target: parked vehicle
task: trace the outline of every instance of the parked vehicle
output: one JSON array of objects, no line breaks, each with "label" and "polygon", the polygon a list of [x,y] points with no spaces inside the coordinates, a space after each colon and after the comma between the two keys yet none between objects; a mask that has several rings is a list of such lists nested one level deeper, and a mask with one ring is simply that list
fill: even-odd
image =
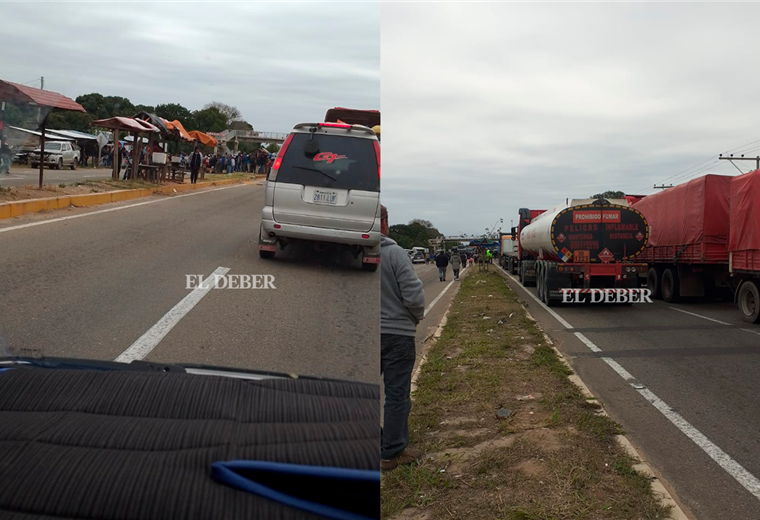
[{"label": "parked vehicle", "polygon": [[501,244],[499,262],[502,268],[513,274],[517,274],[518,258],[518,243],[516,235],[510,234],[501,236]]},{"label": "parked vehicle", "polygon": [[425,254],[420,252],[417,252],[412,254],[412,263],[425,263]]},{"label": "parked vehicle", "polygon": [[355,257],[361,256],[363,268],[368,271],[376,271],[380,262],[380,147],[374,132],[365,126],[333,123],[303,123],[296,126],[281,148],[267,180],[265,202],[262,213],[259,241],[260,257],[274,258],[278,245],[282,250],[291,242],[299,240],[335,243],[351,249]]},{"label": "parked vehicle", "polygon": [[[52,167],[59,170],[66,166],[70,167],[74,171],[77,167],[80,160],[80,150],[69,142],[51,141],[45,143],[45,156],[42,161],[46,167]],[[40,161],[41,149],[38,147],[31,153],[30,160],[32,168],[38,168]]]},{"label": "parked vehicle", "polygon": [[689,297],[732,297],[737,304],[744,320],[753,323],[760,321],[760,232],[757,227],[760,220],[760,170],[736,177],[715,175],[707,175],[650,196],[631,199],[632,207],[644,214],[651,227],[650,241],[640,258],[648,263],[646,282],[654,297],[670,302]]},{"label": "parked vehicle", "polygon": [[[517,237],[518,248],[517,263],[517,272],[519,281],[525,286],[530,286],[535,285],[536,281],[535,275],[535,257],[531,252],[524,250],[521,245],[520,238],[522,229],[528,226],[531,221],[547,210],[531,210],[527,208],[521,208],[519,211],[518,226],[512,228],[511,234]],[[477,253],[473,250],[473,254]]]},{"label": "parked vehicle", "polygon": [[522,259],[520,280],[527,286],[530,282],[528,274],[530,262],[534,264],[538,298],[550,306],[562,300],[562,289],[617,288],[639,288],[639,273],[643,276],[647,269],[647,263],[633,263],[634,259],[643,251],[648,239],[647,221],[639,211],[626,205],[626,200],[615,201],[585,199],[581,200],[571,200],[537,216],[520,231],[520,242],[521,254],[533,256],[535,260]]}]

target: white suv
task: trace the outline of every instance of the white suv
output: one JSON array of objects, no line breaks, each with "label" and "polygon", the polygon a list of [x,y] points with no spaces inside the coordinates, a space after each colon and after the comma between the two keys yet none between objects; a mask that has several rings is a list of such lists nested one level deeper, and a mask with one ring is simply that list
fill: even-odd
[{"label": "white suv", "polygon": [[265,205],[262,210],[259,244],[260,257],[274,258],[278,244],[283,250],[290,241],[300,240],[336,243],[350,248],[357,259],[361,256],[363,270],[376,271],[380,262],[380,145],[375,133],[365,126],[334,123],[303,123],[296,126],[284,143],[274,163],[266,185]]},{"label": "white suv", "polygon": [[[69,142],[50,141],[52,142],[45,142],[45,158],[44,162],[46,167],[52,167],[60,170],[65,166],[69,166],[73,171],[77,168],[80,158],[80,151]],[[41,149],[37,148],[31,154],[31,165],[33,169],[39,167]]]}]

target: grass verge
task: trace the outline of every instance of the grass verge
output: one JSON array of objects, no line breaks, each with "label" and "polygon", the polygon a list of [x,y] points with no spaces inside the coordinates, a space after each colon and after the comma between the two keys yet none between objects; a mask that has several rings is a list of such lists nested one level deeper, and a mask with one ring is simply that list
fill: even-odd
[{"label": "grass verge", "polygon": [[[652,493],[650,479],[632,469],[633,462],[614,439],[622,431],[619,425],[599,412],[598,404],[588,401],[567,377],[571,372],[546,342],[542,331],[528,316],[516,296],[497,273],[472,273],[463,279],[440,339],[431,347],[418,379],[410,420],[411,444],[427,453],[422,463],[383,474],[381,500],[383,518],[420,519],[450,518],[524,520],[607,519],[637,519],[658,520],[667,518],[668,511]],[[506,418],[498,417],[498,411],[510,410]]]}]

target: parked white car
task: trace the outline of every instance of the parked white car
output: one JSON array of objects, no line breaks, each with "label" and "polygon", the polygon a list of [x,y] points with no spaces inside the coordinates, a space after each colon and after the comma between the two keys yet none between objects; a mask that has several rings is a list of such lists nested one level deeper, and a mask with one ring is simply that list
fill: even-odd
[{"label": "parked white car", "polygon": [[[59,170],[68,165],[74,171],[77,167],[80,160],[80,151],[70,142],[55,141],[45,142],[45,157],[44,162],[47,167],[52,167]],[[32,168],[38,168],[40,161],[40,148],[38,147],[30,155]]]}]

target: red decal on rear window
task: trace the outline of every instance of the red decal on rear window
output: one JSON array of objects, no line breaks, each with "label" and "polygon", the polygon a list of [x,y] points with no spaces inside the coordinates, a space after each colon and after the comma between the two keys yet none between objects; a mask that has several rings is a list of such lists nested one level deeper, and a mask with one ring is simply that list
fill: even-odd
[{"label": "red decal on rear window", "polygon": [[333,162],[338,159],[346,159],[348,156],[340,155],[330,152],[321,152],[314,157],[314,161],[317,162],[326,161],[328,164]]}]

